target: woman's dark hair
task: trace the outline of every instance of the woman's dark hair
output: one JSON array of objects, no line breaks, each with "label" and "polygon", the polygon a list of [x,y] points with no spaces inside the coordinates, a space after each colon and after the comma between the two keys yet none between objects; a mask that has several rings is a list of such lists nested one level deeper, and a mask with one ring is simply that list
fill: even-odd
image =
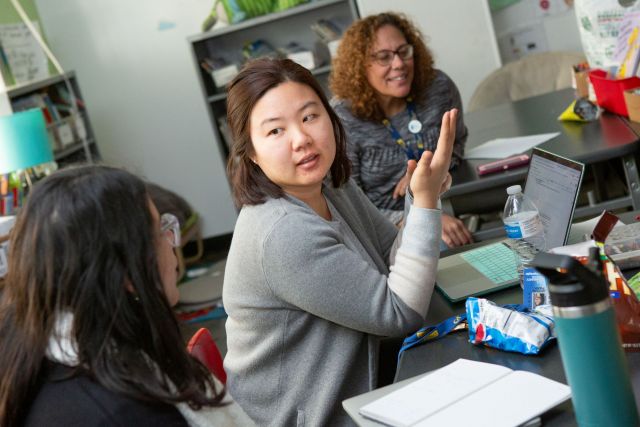
[{"label": "woman's dark hair", "polygon": [[255,152],[250,135],[250,115],[257,102],[270,90],[286,82],[295,82],[308,86],[317,94],[329,116],[332,123],[336,144],[336,155],[330,169],[330,176],[333,186],[337,188],[346,182],[350,175],[350,165],[346,152],[346,136],[340,120],[330,105],[321,87],[307,69],[288,59],[277,59],[263,58],[248,62],[230,84],[227,99],[227,118],[233,141],[227,167],[236,206],[262,204],[268,197],[279,198],[285,194],[281,187],[272,182],[251,159]]},{"label": "woman's dark hair", "polygon": [[338,98],[349,101],[351,110],[355,116],[364,120],[379,121],[385,118],[384,112],[378,104],[375,93],[367,78],[367,68],[371,63],[371,50],[376,40],[376,34],[379,29],[388,25],[395,27],[403,34],[408,43],[414,47],[414,75],[411,88],[412,95],[417,98],[422,97],[435,77],[432,54],[425,44],[418,28],[402,14],[388,12],[365,17],[353,23],[347,30],[341,40],[337,55],[333,60],[330,81],[331,92]]},{"label": "woman's dark hair", "polygon": [[[159,233],[152,219],[147,191],[144,182],[126,171],[102,166],[83,166],[58,171],[35,185],[18,217],[9,242],[9,266],[0,302],[0,425],[18,425],[35,391],[45,360],[45,353],[56,320],[62,313],[71,313],[73,317],[71,336],[77,342],[78,362],[75,373],[87,375],[109,390],[138,399],[169,403],[186,402],[194,408],[219,404],[225,392],[218,393],[207,369],[187,353],[177,322],[164,293],[154,242]],[[206,397],[208,388],[214,397]]]}]

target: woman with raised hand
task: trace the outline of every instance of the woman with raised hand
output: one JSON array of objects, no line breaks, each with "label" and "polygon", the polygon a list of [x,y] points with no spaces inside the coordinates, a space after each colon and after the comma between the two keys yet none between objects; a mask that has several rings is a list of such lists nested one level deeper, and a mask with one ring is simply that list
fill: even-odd
[{"label": "woman with raised hand", "polygon": [[180,226],[171,214],[161,215],[148,195],[144,182],[126,171],[102,166],[83,166],[58,171],[35,185],[18,217],[10,238],[9,267],[0,300],[0,426],[137,425],[215,425],[225,408],[219,408],[224,393],[205,367],[188,354],[172,309],[178,298],[175,247],[179,241]]},{"label": "woman with raised hand", "polygon": [[[404,197],[408,184],[406,172],[407,159],[418,159],[425,150],[434,151],[439,141],[440,121],[446,111],[458,109],[458,117],[451,167],[455,167],[462,158],[468,132],[462,118],[462,106],[459,92],[452,80],[443,72],[434,68],[433,59],[418,29],[404,16],[393,13],[382,13],[363,18],[353,23],[344,34],[336,56],[332,62],[330,85],[334,97],[332,105],[342,122],[347,134],[347,152],[352,164],[353,178],[373,203],[395,224],[402,220],[404,205]],[[472,242],[472,235],[461,220],[442,213],[442,240],[449,248]]]},{"label": "woman with raised hand", "polygon": [[433,289],[439,252],[440,228],[439,195],[446,184],[455,135],[456,109],[443,114],[439,144],[435,152],[425,151],[419,160],[410,160],[408,168],[413,205],[409,197],[404,227],[401,231],[386,219],[351,180],[344,129],[318,84],[308,70],[289,60],[260,59],[247,64],[228,87],[227,116],[233,139],[228,167],[234,199],[241,208],[227,260],[223,292],[224,305],[229,316],[226,324],[228,353],[224,361],[230,394],[259,425],[352,425],[341,405],[342,400],[376,388],[379,338],[404,336],[423,325]]}]

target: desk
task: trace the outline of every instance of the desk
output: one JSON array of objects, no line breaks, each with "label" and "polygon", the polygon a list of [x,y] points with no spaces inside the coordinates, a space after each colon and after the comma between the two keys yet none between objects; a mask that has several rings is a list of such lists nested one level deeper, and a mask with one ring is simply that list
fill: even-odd
[{"label": "desk", "polygon": [[[627,207],[640,210],[640,179],[636,165],[635,154],[640,146],[640,125],[631,124],[626,120],[616,115],[604,112],[598,120],[588,123],[561,122],[556,119],[574,99],[574,90],[568,89],[472,112],[464,116],[469,132],[469,136],[466,146],[472,148],[490,140],[501,137],[511,137],[552,132],[561,132],[557,137],[538,147],[581,162],[587,165],[618,158],[622,159],[629,195],[592,206],[577,207],[575,218],[598,214],[605,209],[615,209]],[[485,194],[490,190],[502,190],[502,203],[506,198],[504,191],[507,186],[524,182],[528,168],[523,168],[479,177],[475,167],[490,160],[484,160],[465,160],[452,172],[453,184],[450,190],[445,194],[445,199],[454,203],[445,204],[445,209],[455,211],[456,199],[470,198],[466,205],[472,205],[485,200],[471,201],[471,195]],[[477,234],[476,241],[501,235],[501,230]]]},{"label": "desk", "polygon": [[[468,331],[453,333],[441,339],[406,350],[400,357],[394,382],[405,380],[411,377],[431,371],[463,358],[502,365],[512,369],[529,371],[567,384],[557,343],[555,341],[538,356],[528,356],[516,353],[511,353],[487,347],[471,345],[468,341]],[[439,291],[435,290],[433,294],[425,325],[436,324],[453,315],[466,312],[464,302],[450,304]],[[544,426],[576,426],[572,405],[569,401],[544,414],[542,418]],[[487,298],[499,304],[522,303],[522,290],[517,286],[488,295]],[[637,401],[640,408],[640,353],[626,353]],[[638,212],[632,212],[620,215],[622,222],[631,223]]]}]

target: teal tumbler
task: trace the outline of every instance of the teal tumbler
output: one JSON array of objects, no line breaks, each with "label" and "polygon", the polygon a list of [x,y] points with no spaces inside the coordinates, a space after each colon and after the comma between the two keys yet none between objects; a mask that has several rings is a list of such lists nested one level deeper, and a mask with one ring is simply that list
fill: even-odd
[{"label": "teal tumbler", "polygon": [[532,265],[548,278],[556,331],[564,369],[572,394],[572,400],[577,422],[581,427],[638,427],[640,423],[626,359],[617,327],[614,309],[610,299],[607,284],[603,276],[597,248],[590,253],[590,270],[571,257],[544,253],[537,254]]}]

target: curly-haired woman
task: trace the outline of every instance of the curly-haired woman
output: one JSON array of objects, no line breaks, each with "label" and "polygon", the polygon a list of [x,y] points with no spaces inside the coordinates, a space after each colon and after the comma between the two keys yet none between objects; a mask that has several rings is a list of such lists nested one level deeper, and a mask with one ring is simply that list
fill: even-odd
[{"label": "curly-haired woman", "polygon": [[[331,103],[347,131],[348,155],[352,163],[352,176],[372,202],[393,222],[401,221],[404,205],[404,195],[408,184],[405,177],[408,159],[418,159],[424,150],[434,151],[439,138],[441,118],[445,112],[453,108],[459,111],[451,167],[456,166],[462,158],[467,131],[463,121],[461,100],[457,87],[445,73],[434,68],[432,55],[422,40],[419,30],[404,16],[392,13],[383,13],[358,20],[345,32],[333,64],[330,85],[335,98]],[[442,239],[449,247],[462,245],[471,242],[472,236],[462,222],[454,217],[442,214]]]}]

